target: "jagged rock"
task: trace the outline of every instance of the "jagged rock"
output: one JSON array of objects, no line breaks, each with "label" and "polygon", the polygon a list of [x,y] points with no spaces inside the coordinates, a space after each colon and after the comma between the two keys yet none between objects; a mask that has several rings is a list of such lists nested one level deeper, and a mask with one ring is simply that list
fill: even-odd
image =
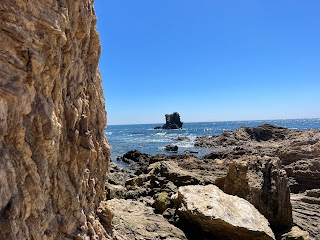
[{"label": "jagged rock", "polygon": [[221,134],[217,136],[211,136],[199,137],[196,139],[195,146],[204,147],[211,148],[209,147],[226,146],[237,146],[244,145],[248,143],[255,143],[257,146],[257,142],[262,144],[267,141],[271,142],[275,142],[287,139],[290,135],[292,130],[268,124],[266,124],[256,127],[241,127],[235,131],[226,131]]},{"label": "jagged rock", "polygon": [[144,172],[149,163],[151,156],[151,155],[143,153],[137,150],[133,150],[128,152],[121,157],[119,157],[118,156],[117,161],[127,163],[125,164],[129,164],[130,168],[135,171],[139,169],[140,171]]},{"label": "jagged rock", "polygon": [[299,227],[295,226],[294,227],[293,226],[289,232],[282,235],[281,236],[281,240],[313,240],[310,236],[308,232],[306,231],[301,230]]},{"label": "jagged rock", "polygon": [[290,201],[290,192],[288,184],[288,179],[285,171],[281,168],[281,164],[279,158],[275,157],[246,156],[229,163],[228,173],[224,180],[224,187],[221,189],[226,193],[238,196],[245,199],[254,205],[268,220],[272,228],[277,231],[292,228],[292,207]]},{"label": "jagged rock", "polygon": [[293,220],[294,224],[298,226],[302,229],[309,232],[311,237],[316,239],[320,239],[320,189],[316,189],[312,190],[309,190],[304,193],[296,194],[291,194],[291,201],[293,209]]},{"label": "jagged rock", "polygon": [[174,145],[167,145],[166,147],[165,145],[165,150],[171,152],[177,152],[178,150],[178,146]]},{"label": "jagged rock", "polygon": [[171,140],[175,141],[179,141],[178,142],[182,141],[186,141],[190,142],[192,140],[188,137],[184,136],[179,136]]},{"label": "jagged rock", "polygon": [[165,115],[166,121],[166,122],[163,126],[162,128],[165,129],[178,129],[182,128],[183,123],[181,122],[179,113],[175,112],[172,114],[167,114]]},{"label": "jagged rock", "polygon": [[181,230],[176,227],[172,225],[160,215],[155,214],[152,208],[146,206],[142,203],[130,200],[124,200],[115,199],[107,201],[108,207],[112,209],[114,216],[112,222],[113,227],[113,231],[124,237],[124,239],[133,240],[138,239],[142,240],[146,239],[147,240],[158,239],[177,240],[186,239],[185,235]]},{"label": "jagged rock", "polygon": [[236,129],[235,135],[239,138],[237,139],[261,141],[276,140],[284,140],[285,138],[288,134],[290,130],[286,128],[276,126],[269,124],[263,124],[263,125],[256,127],[242,127],[237,130]]},{"label": "jagged rock", "polygon": [[[184,167],[179,166],[178,162],[170,160],[166,161],[162,161],[157,163],[151,164],[148,168],[149,174],[151,174],[153,178],[160,182],[165,183],[171,181],[174,185],[179,186],[192,185],[197,184],[201,184],[214,183],[217,177],[212,174],[212,171],[208,171],[207,173],[196,168],[192,169],[188,169]],[[195,157],[194,159],[184,159],[182,164],[186,164],[185,161],[187,161],[193,165],[191,166],[197,166]]]},{"label": "jagged rock", "polygon": [[290,180],[290,186],[291,192],[296,193],[303,192],[307,190],[318,188],[320,185],[320,158],[318,157],[319,158],[309,159],[305,159],[296,161],[284,167]]},{"label": "jagged rock", "polygon": [[158,212],[162,213],[169,207],[170,207],[171,202],[169,196],[170,195],[166,192],[161,192],[155,196],[154,207]]},{"label": "jagged rock", "polygon": [[176,201],[178,206],[178,216],[192,225],[197,225],[201,227],[203,231],[210,232],[213,239],[244,239],[248,240],[271,239],[275,239],[274,235],[267,221],[252,204],[241,198],[223,193],[219,188],[213,185],[202,186],[199,185],[189,186],[180,187],[178,191],[178,197]]},{"label": "jagged rock", "polygon": [[108,181],[108,183],[115,185],[120,185],[124,186],[127,179],[131,177],[131,174],[126,169],[119,166],[112,162],[111,162],[109,166]]},{"label": "jagged rock", "polygon": [[114,198],[118,198],[119,199],[124,198],[125,195],[127,190],[124,186],[120,185],[107,184],[106,186],[107,194],[108,192],[107,199],[110,200]]},{"label": "jagged rock", "polygon": [[5,0],[0,2],[0,68],[0,164],[1,168],[0,181],[0,239],[43,239],[88,238],[107,237],[106,231],[99,221],[97,210],[101,200],[105,199],[105,192],[104,188],[110,153],[104,134],[106,122],[105,107],[101,84],[101,79],[98,69],[98,61],[100,53],[99,37],[95,27],[97,19],[93,7],[93,1],[85,0],[68,1],[64,0],[56,1],[39,0],[35,1]]}]

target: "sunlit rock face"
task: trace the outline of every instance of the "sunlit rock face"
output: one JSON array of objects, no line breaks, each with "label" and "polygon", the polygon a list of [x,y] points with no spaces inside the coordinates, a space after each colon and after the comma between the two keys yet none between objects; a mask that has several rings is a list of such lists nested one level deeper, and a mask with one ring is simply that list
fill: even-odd
[{"label": "sunlit rock face", "polygon": [[31,1],[15,0],[1,0],[0,5],[0,136],[0,239],[61,239],[79,237],[83,238],[107,235],[96,214],[96,210],[105,196],[104,186],[109,158],[109,149],[103,131],[106,124],[105,105],[101,85],[101,80],[97,66],[100,53],[99,37],[95,26],[97,21],[92,0],[58,0],[35,0]]}]

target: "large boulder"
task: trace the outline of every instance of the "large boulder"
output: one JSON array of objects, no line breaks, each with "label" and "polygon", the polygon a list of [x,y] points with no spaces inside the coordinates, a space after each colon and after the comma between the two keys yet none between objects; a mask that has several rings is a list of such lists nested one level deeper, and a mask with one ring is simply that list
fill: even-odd
[{"label": "large boulder", "polygon": [[290,201],[290,192],[288,184],[288,179],[285,170],[281,169],[281,164],[279,158],[275,157],[246,156],[234,161],[230,162],[227,176],[225,177],[223,191],[229,194],[235,195],[245,199],[254,205],[269,221],[273,230],[280,230],[292,228],[292,207]]},{"label": "large boulder", "polygon": [[155,239],[180,240],[187,239],[182,231],[176,227],[172,225],[163,217],[154,213],[152,208],[146,206],[142,203],[137,201],[118,199],[114,199],[107,201],[107,206],[112,209],[113,215],[112,223],[114,232],[121,236],[125,239],[132,240],[151,240]]},{"label": "large boulder", "polygon": [[176,200],[178,208],[177,212],[180,218],[190,224],[190,226],[195,225],[199,226],[202,230],[210,233],[212,239],[235,239],[260,240],[275,239],[275,237],[266,218],[249,202],[239,197],[226,194],[217,187],[213,185],[202,186],[198,185],[192,185],[178,188],[178,196]]}]

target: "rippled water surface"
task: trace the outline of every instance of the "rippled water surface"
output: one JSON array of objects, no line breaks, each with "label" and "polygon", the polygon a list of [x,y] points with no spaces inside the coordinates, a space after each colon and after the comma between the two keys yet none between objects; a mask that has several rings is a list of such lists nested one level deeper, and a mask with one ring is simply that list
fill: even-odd
[{"label": "rippled water surface", "polygon": [[[303,130],[313,128],[320,129],[320,119],[293,119],[288,120],[270,120],[248,121],[236,121],[216,122],[184,123],[182,130],[165,130],[159,129],[155,130],[154,127],[163,124],[121,125],[111,125],[107,127],[105,133],[111,147],[111,159],[115,160],[117,156],[120,156],[130,150],[136,149],[142,152],[151,154],[164,153],[169,153],[163,149],[166,145],[173,144],[179,146],[179,153],[182,153],[186,150],[198,151],[200,155],[208,153],[207,149],[196,148],[193,146],[195,138],[198,136],[215,135],[221,134],[223,131],[234,130],[242,126],[246,126],[255,127],[267,123],[292,129],[299,129]],[[176,141],[177,137],[187,137],[182,141]]]}]

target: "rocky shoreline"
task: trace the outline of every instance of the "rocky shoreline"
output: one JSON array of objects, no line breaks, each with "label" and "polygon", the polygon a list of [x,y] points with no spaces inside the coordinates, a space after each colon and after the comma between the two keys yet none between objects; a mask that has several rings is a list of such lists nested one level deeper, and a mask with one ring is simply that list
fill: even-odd
[{"label": "rocky shoreline", "polygon": [[[243,127],[236,130],[225,132],[218,136],[197,137],[195,146],[216,149],[211,153],[202,157],[197,157],[192,154],[176,155],[169,156],[164,154],[150,155],[135,150],[128,152],[117,160],[128,165],[128,169],[121,168],[112,162],[110,166],[109,178],[106,184],[110,208],[115,205],[128,206],[121,208],[121,213],[118,208],[113,207],[114,215],[120,217],[113,220],[114,231],[130,239],[157,239],[154,234],[157,230],[160,239],[319,239],[320,225],[320,130],[297,131],[266,124],[255,128]],[[130,220],[130,214],[140,215],[136,212],[155,220],[145,221],[136,219],[136,224],[124,219],[120,219],[122,215],[126,215]],[[154,226],[164,226],[156,230]],[[238,201],[242,202],[233,206]]]}]

